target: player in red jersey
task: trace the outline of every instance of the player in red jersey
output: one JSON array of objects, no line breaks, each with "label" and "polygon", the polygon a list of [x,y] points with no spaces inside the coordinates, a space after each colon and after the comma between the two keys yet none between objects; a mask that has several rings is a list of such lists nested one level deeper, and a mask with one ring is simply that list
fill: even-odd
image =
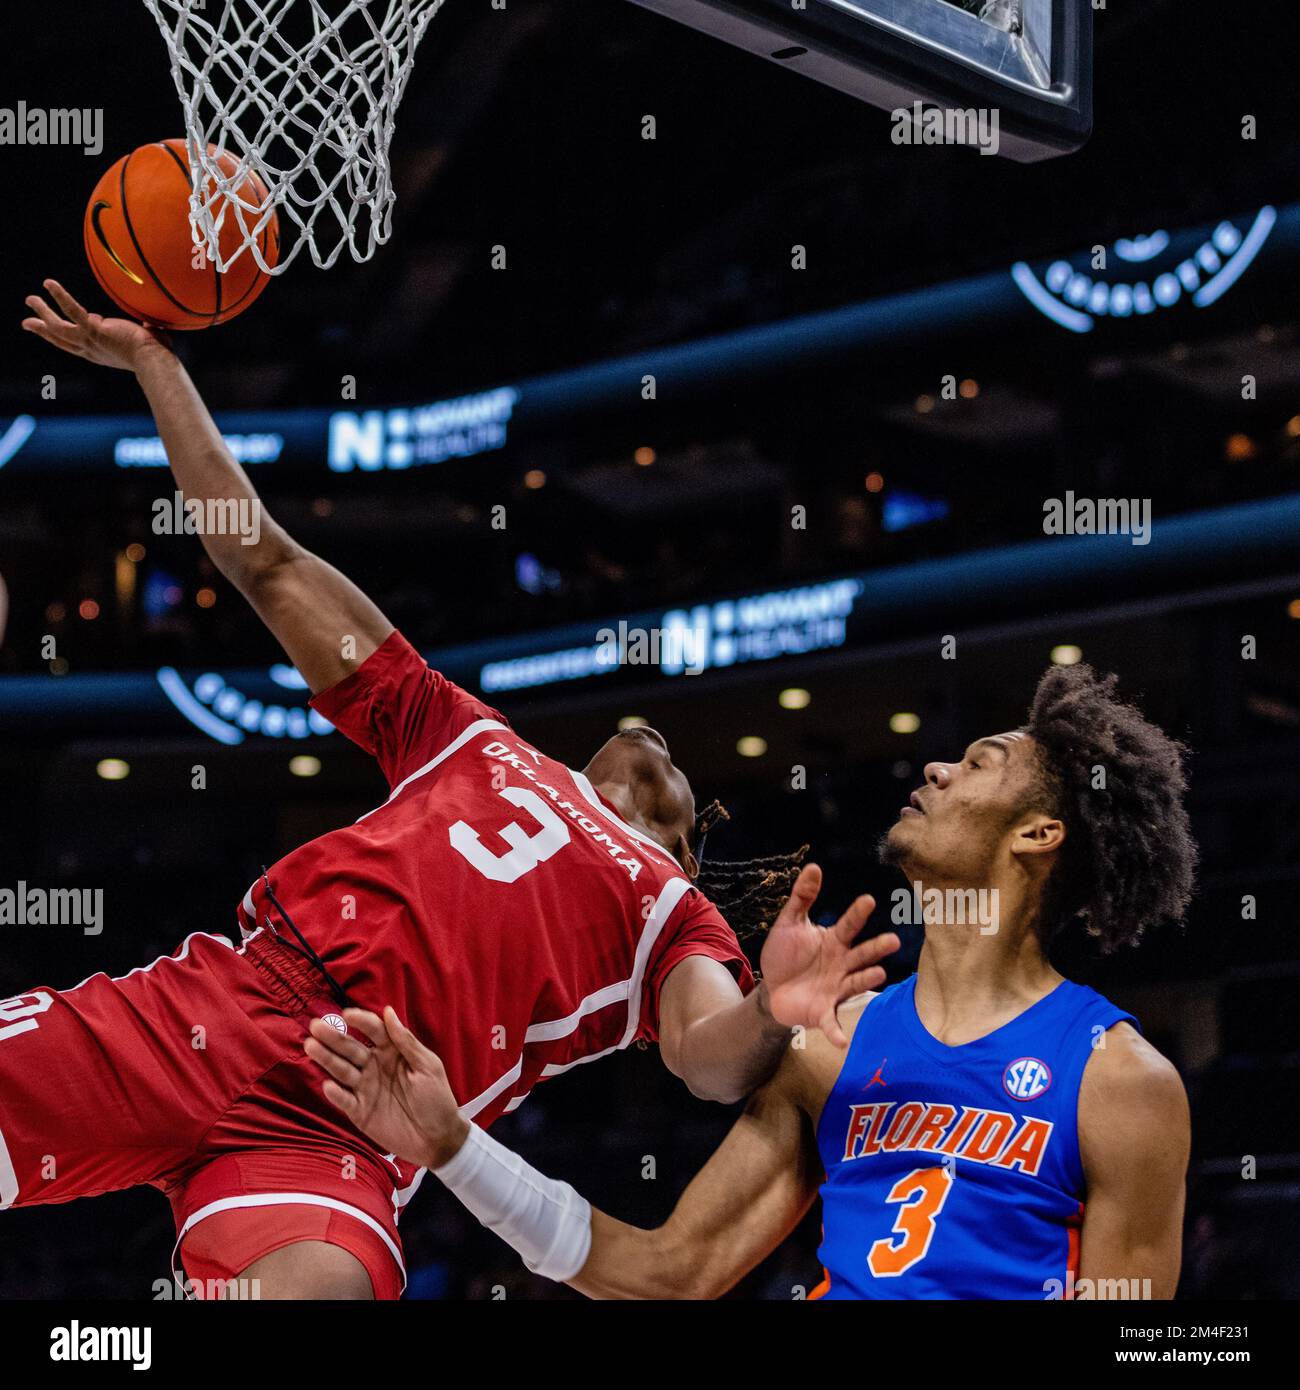
[{"label": "player in red jersey", "polygon": [[[292,852],[249,888],[239,908],[242,945],[197,933],[173,956],[115,981],[99,974],[70,990],[36,989],[0,1004],[0,1207],[63,1201],[138,1184],[156,1184],[172,1199],[185,1274],[202,1292],[236,1276],[259,1281],[262,1297],[396,1297],[403,1281],[397,1218],[423,1174],[375,1146],[322,1099],[302,1044],[313,1019],[345,1032],[344,1007],[395,1003],[438,1048],[459,1103],[482,1126],[519,1105],[537,1083],[641,1039],[658,1040],[667,1065],[701,1097],[735,1101],[774,1072],[794,1026],[822,1027],[839,1039],[836,1004],[884,979],[875,962],[898,945],[893,936],[854,946],[872,904],[863,898],[829,931],[809,921],[821,876],[805,868],[763,947],[764,984],[757,989],[731,927],[695,884],[701,829],[690,787],[658,733],[644,728],[611,738],[581,773],[548,758],[513,731],[503,716],[431,670],[362,592],[263,516],[255,545],[239,534],[203,534],[210,558],[254,606],[314,692],[313,706],[377,759],[391,791],[377,810]],[[23,327],[76,356],[135,373],[150,403],[178,485],[186,499],[261,506],[182,367],[160,336],[134,323],[89,314],[53,280],[45,283],[62,316],[36,295]]]}]

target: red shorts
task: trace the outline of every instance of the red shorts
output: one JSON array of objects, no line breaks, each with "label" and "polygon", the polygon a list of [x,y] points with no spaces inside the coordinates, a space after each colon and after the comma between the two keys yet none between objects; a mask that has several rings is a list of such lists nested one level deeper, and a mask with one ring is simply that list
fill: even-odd
[{"label": "red shorts", "polygon": [[301,1240],[322,1240],[353,1253],[367,1268],[376,1297],[399,1297],[405,1278],[396,1218],[419,1179],[413,1169],[381,1154],[321,1096],[322,1075],[301,1050],[310,1019],[339,1013],[317,969],[289,948],[258,933],[237,952],[223,936],[192,935],[177,954],[117,980],[99,974],[68,991],[39,989],[0,1003],[0,1208],[62,1202],[142,1184],[156,1185],[169,1196],[177,1223],[177,1252],[196,1291],[238,1275],[259,1257]]}]

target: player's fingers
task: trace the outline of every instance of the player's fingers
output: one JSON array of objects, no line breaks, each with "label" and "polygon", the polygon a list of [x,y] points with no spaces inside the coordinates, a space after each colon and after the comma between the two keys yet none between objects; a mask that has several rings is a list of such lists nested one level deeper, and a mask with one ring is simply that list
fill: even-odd
[{"label": "player's fingers", "polygon": [[311,1059],[337,1081],[353,1089],[361,1081],[362,1071],[346,1059],[331,1051],[313,1037],[309,1037],[304,1044],[304,1050]]},{"label": "player's fingers", "polygon": [[815,903],[821,889],[822,881],[822,872],[817,864],[808,864],[801,871],[793,887],[785,911],[794,910],[797,914],[806,915]]},{"label": "player's fingers", "polygon": [[28,318],[21,321],[22,329],[31,333],[58,347],[72,348],[60,339],[51,328],[38,318]]},{"label": "player's fingers", "polygon": [[315,1040],[333,1052],[351,1062],[358,1068],[364,1067],[370,1055],[369,1051],[361,1042],[342,1033],[319,1019],[314,1019],[309,1026],[309,1031]]},{"label": "player's fingers", "polygon": [[845,970],[854,971],[878,963],[898,950],[901,944],[900,938],[894,933],[888,932],[871,938],[852,948],[845,958]]},{"label": "player's fingers", "polygon": [[851,944],[865,925],[876,905],[876,900],[870,894],[858,896],[842,916],[833,929],[841,941],[847,945]]},{"label": "player's fingers", "polygon": [[350,1028],[355,1028],[377,1046],[389,1045],[389,1040],[382,1018],[370,1011],[356,1008],[346,1008],[343,1015]]},{"label": "player's fingers", "polygon": [[61,330],[70,335],[75,335],[75,325],[60,317],[54,310],[41,296],[34,294],[26,297],[24,302],[33,311],[43,324],[52,329]]},{"label": "player's fingers", "polygon": [[433,1052],[422,1044],[418,1038],[406,1027],[392,1007],[385,1008],[384,1019],[390,1038],[405,1060],[414,1067],[427,1070],[429,1065],[439,1060]]},{"label": "player's fingers", "polygon": [[830,1009],[821,1023],[821,1030],[830,1042],[837,1047],[846,1047],[848,1040],[839,1023],[835,1009]]},{"label": "player's fingers", "polygon": [[840,1003],[871,990],[880,988],[886,980],[886,973],[882,967],[873,966],[854,973],[847,977],[842,988]]},{"label": "player's fingers", "polygon": [[327,1100],[350,1117],[355,1117],[360,1109],[360,1101],[353,1092],[344,1088],[333,1081],[328,1080],[323,1084],[322,1091]]},{"label": "player's fingers", "polygon": [[82,345],[74,340],[67,339],[39,320],[23,320],[22,328],[40,338],[57,349],[79,357],[85,357]]},{"label": "player's fingers", "polygon": [[89,326],[89,316],[87,310],[55,279],[47,279],[42,283],[68,319],[79,326]]}]

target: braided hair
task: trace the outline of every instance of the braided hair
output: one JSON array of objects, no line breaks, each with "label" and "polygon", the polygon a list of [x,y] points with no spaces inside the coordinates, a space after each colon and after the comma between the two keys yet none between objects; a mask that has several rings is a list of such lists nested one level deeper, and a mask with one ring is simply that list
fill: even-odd
[{"label": "braided hair", "polygon": [[740,939],[768,930],[789,897],[809,850],[806,844],[793,852],[739,861],[704,861],[703,852],[706,836],[717,824],[732,818],[720,801],[714,800],[696,816],[691,848],[701,865],[696,885],[720,910]]}]

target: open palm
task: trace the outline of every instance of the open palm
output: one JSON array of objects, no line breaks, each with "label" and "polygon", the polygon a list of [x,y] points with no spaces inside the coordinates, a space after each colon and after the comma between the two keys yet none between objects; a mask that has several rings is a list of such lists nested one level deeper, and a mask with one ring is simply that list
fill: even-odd
[{"label": "open palm", "polygon": [[42,283],[60,313],[39,295],[29,295],[25,301],[34,316],[23,320],[21,327],[64,351],[97,364],[123,370],[135,370],[142,353],[167,348],[167,338],[161,331],[124,318],[107,318],[88,311],[57,281],[48,278]]},{"label": "open palm", "polygon": [[847,999],[884,984],[885,973],[878,963],[899,948],[899,937],[888,932],[855,946],[855,942],[875,907],[875,899],[865,895],[857,898],[835,925],[826,929],[813,922],[809,915],[822,886],[821,868],[810,864],[803,869],[785,906],[767,935],[760,962],[772,1015],[785,1026],[819,1027],[834,1044],[845,1047],[848,1041],[838,1022],[836,1008]]}]

